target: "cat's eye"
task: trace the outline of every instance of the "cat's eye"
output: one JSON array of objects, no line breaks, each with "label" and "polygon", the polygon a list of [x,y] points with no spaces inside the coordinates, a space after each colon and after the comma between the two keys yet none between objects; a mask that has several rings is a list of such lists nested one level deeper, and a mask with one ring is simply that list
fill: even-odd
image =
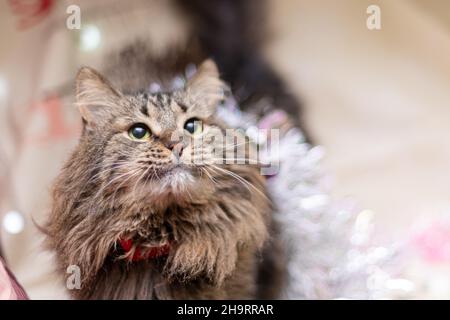
[{"label": "cat's eye", "polygon": [[150,136],[150,131],[148,127],[146,125],[142,124],[135,124],[129,129],[128,133],[131,138],[135,140],[145,140],[149,138]]},{"label": "cat's eye", "polygon": [[201,121],[197,118],[192,118],[188,120],[187,120],[184,125],[184,129],[190,133],[190,134],[195,135],[200,134],[203,130],[203,125]]}]

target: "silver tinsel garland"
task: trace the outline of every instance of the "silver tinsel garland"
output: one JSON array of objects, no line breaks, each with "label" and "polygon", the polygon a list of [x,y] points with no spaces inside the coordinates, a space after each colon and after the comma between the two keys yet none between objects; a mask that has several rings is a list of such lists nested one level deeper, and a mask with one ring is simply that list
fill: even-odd
[{"label": "silver tinsel garland", "polygon": [[[281,135],[277,147],[273,148],[269,138],[258,131],[262,122],[267,123],[267,119],[258,120],[252,114],[240,112],[233,98],[229,98],[219,110],[219,116],[226,121],[228,125],[246,130],[248,136],[259,145],[260,160],[264,163],[275,163],[279,161],[279,170],[275,175],[268,177],[268,186],[276,207],[275,218],[279,224],[282,236],[289,253],[288,267],[289,279],[283,298],[292,299],[380,299],[407,298],[413,295],[414,285],[411,281],[399,277],[402,264],[399,260],[399,251],[396,245],[380,246],[373,244],[373,224],[371,210],[358,210],[350,201],[336,200],[331,197],[326,175],[321,164],[325,149],[320,146],[312,146],[305,142],[303,134],[298,128],[292,127]],[[283,111],[275,111],[270,117],[276,114],[275,118],[283,118]]]}]

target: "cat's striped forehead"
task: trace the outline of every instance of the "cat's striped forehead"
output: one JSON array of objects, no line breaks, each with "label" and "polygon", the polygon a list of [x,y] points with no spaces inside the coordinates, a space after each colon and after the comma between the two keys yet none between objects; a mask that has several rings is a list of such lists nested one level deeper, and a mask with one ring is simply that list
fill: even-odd
[{"label": "cat's striped forehead", "polygon": [[141,93],[138,98],[140,106],[139,111],[145,116],[149,117],[156,118],[162,114],[172,113],[173,114],[177,114],[186,113],[188,109],[186,103],[181,95],[174,92],[159,92],[157,93]]},{"label": "cat's striped forehead", "polygon": [[195,113],[195,108],[192,108],[186,103],[185,98],[181,92],[167,92],[149,93],[145,92],[129,97],[133,106],[133,115],[144,120],[149,123],[154,131],[163,131],[169,129],[175,129],[177,126],[180,119],[183,119],[189,116],[193,113]]},{"label": "cat's striped forehead", "polygon": [[165,93],[160,92],[144,96],[144,100],[146,97],[150,106],[160,110],[167,110],[167,108],[173,109],[174,107],[177,108],[173,111],[186,112],[188,108],[182,100],[184,100],[180,96],[173,92]]},{"label": "cat's striped forehead", "polygon": [[163,128],[174,127],[178,119],[188,116],[197,117],[203,120],[212,117],[215,113],[217,104],[224,98],[224,85],[220,79],[217,68],[212,61],[206,60],[194,75],[186,81],[182,88],[166,92],[161,91],[155,92],[141,92],[133,94],[126,94],[117,89],[106,79],[93,69],[85,67],[80,70],[77,76],[77,99],[76,103],[87,126],[93,128],[100,125],[108,125],[112,119],[124,118],[126,120],[138,120],[143,118],[145,122],[150,121]]}]

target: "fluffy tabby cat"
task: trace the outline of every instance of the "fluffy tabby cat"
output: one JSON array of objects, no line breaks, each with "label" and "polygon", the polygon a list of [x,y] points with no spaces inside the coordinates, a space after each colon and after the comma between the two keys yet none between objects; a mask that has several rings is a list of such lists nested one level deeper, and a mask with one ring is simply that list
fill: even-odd
[{"label": "fluffy tabby cat", "polygon": [[[80,70],[76,79],[77,103],[85,125],[78,145],[56,181],[53,192],[53,206],[46,229],[50,247],[56,251],[59,266],[63,272],[72,264],[81,268],[81,289],[69,291],[77,299],[159,299],[198,298],[202,299],[251,298],[275,298],[278,286],[271,282],[278,270],[268,268],[268,262],[272,261],[274,236],[271,220],[271,205],[267,195],[264,178],[256,165],[220,164],[208,160],[207,149],[224,147],[208,137],[213,131],[225,129],[215,115],[216,107],[222,98],[223,88],[216,66],[211,60],[206,60],[183,88],[172,92],[151,94],[143,92],[128,94],[120,91],[93,69],[85,67]],[[203,156],[207,160],[195,165],[189,158]],[[193,142],[201,138],[200,149],[194,150]]]},{"label": "fluffy tabby cat", "polygon": [[[156,94],[145,93],[148,85],[154,81],[169,81],[190,63],[198,65],[207,57],[214,58],[223,80],[229,85],[241,108],[261,117],[275,107],[287,111],[296,125],[301,123],[300,103],[260,53],[265,35],[265,1],[257,0],[240,1],[218,0],[173,1],[191,20],[191,39],[180,47],[170,49],[160,59],[150,55],[149,39],[136,39],[131,34],[129,43],[103,59],[102,72],[115,86],[92,69],[82,68],[77,77],[77,102],[83,119],[84,129],[78,145],[57,179],[53,191],[53,206],[46,228],[50,248],[54,250],[63,275],[70,264],[81,267],[81,290],[69,290],[74,298],[87,299],[253,298],[266,299],[279,297],[285,277],[285,246],[280,244],[265,186],[265,178],[261,177],[257,166],[243,165],[221,165],[206,161],[201,165],[192,165],[186,158],[193,153],[192,142],[224,128],[214,113],[222,92],[222,84],[214,63],[206,61],[183,90]],[[202,139],[204,150],[217,147],[212,140]],[[197,127],[194,120],[202,120],[203,126]]]}]

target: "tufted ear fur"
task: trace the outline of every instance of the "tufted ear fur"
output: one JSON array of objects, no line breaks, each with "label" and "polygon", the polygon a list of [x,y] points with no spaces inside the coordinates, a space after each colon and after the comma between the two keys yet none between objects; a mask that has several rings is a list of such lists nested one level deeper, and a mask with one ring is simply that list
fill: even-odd
[{"label": "tufted ear fur", "polygon": [[194,108],[200,109],[200,112],[208,116],[210,116],[215,113],[217,105],[224,98],[224,94],[226,87],[224,83],[220,80],[218,68],[214,62],[210,59],[203,62],[199,67],[197,71],[191,79],[187,82],[186,91],[190,99],[196,103],[193,104]]},{"label": "tufted ear fur", "polygon": [[113,88],[109,81],[92,68],[84,67],[79,70],[76,79],[76,103],[83,118],[88,125],[95,125],[109,118],[108,116],[116,109],[119,107],[118,101],[121,96],[120,92]]}]

